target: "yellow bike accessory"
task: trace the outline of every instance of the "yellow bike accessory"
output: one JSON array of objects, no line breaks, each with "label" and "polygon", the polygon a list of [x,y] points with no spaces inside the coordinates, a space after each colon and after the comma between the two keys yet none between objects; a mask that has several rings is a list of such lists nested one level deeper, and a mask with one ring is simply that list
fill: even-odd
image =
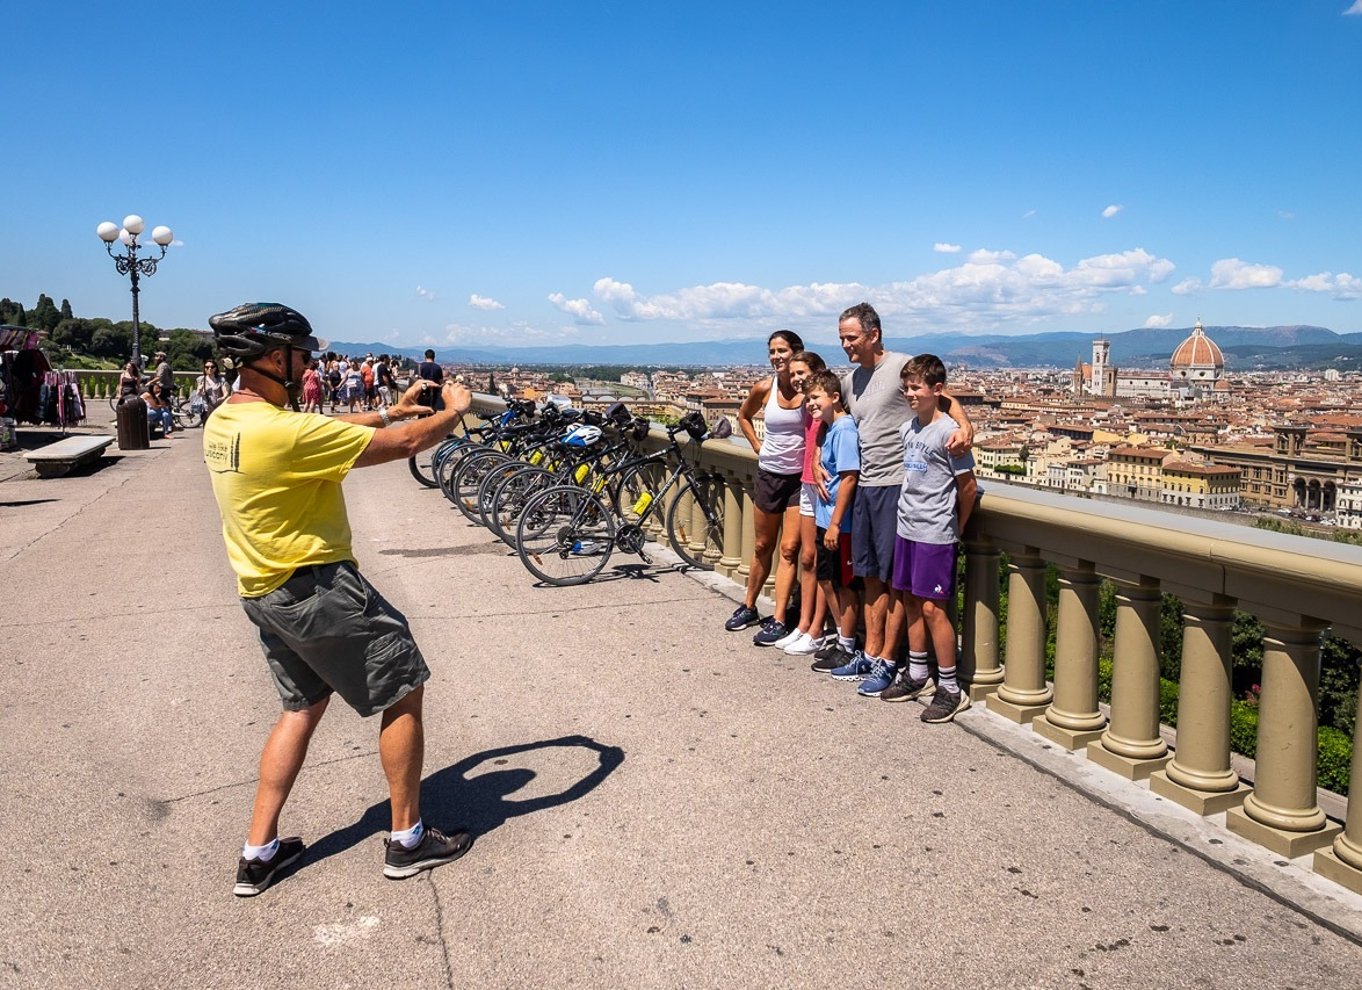
[{"label": "yellow bike accessory", "polygon": [[641,515],[652,503],[654,496],[651,492],[645,492],[638,497],[632,507],[632,511],[637,514]]}]

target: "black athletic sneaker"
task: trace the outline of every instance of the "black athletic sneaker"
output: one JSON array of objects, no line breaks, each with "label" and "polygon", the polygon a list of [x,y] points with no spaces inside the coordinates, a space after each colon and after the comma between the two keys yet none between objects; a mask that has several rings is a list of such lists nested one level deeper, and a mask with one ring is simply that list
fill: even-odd
[{"label": "black athletic sneaker", "polygon": [[921,720],[928,723],[942,723],[951,721],[958,713],[969,708],[971,703],[968,693],[962,691],[950,692],[938,686],[931,702],[922,712]]},{"label": "black athletic sneaker", "polygon": [[916,700],[921,696],[932,689],[934,682],[930,676],[919,680],[914,680],[908,677],[905,670],[895,683],[884,690],[879,696],[882,701],[899,702]]},{"label": "black athletic sneaker", "polygon": [[740,604],[725,624],[725,629],[730,632],[742,630],[760,621],[760,616],[756,609]]},{"label": "black athletic sneaker", "polygon": [[435,828],[426,828],[421,841],[414,848],[408,849],[389,839],[385,839],[386,853],[383,874],[390,879],[403,879],[455,860],[462,856],[471,847],[473,839],[470,833],[460,830],[447,836]]},{"label": "black athletic sneaker", "polygon": [[299,836],[279,839],[279,847],[274,856],[268,862],[260,860],[240,858],[234,888],[234,895],[241,897],[257,896],[271,884],[279,872],[293,863],[300,857],[306,846]]},{"label": "black athletic sneaker", "polygon": [[853,654],[847,651],[838,642],[819,651],[815,655],[815,660],[811,665],[810,670],[821,673],[829,673],[834,669],[841,667],[850,662]]}]

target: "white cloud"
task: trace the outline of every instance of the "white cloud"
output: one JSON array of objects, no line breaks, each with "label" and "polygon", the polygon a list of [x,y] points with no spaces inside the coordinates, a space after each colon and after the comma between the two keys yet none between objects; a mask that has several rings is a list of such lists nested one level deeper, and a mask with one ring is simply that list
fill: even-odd
[{"label": "white cloud", "polygon": [[1022,215],[1022,219],[1029,219],[1035,216],[1037,212],[1037,210],[1033,208],[1028,210]]},{"label": "white cloud", "polygon": [[1101,217],[1108,219],[1115,217],[1118,213],[1122,211],[1124,207],[1122,205],[1112,204],[1104,208],[1101,213]]},{"label": "white cloud", "polygon": [[1165,328],[1170,326],[1173,320],[1173,315],[1171,312],[1166,314],[1155,314],[1148,317],[1144,324],[1145,328]]},{"label": "white cloud", "polygon": [[981,322],[1028,321],[1058,315],[1099,313],[1108,294],[1136,295],[1167,279],[1174,269],[1173,262],[1140,249],[1082,259],[1071,268],[1035,252],[1019,258],[1012,251],[975,250],[963,264],[904,280],[871,287],[860,283],[815,283],[772,289],[740,282],[716,282],[653,295],[642,294],[630,283],[604,276],[593,285],[594,297],[623,320],[671,320],[691,322],[740,320],[776,322],[828,321],[848,306],[866,299],[884,315],[910,315],[943,325],[974,326]]},{"label": "white cloud", "polygon": [[949,254],[959,253],[962,249],[960,245],[941,242],[934,243],[933,249],[936,253]]},{"label": "white cloud", "polygon": [[437,300],[438,296],[436,292],[423,288],[419,283],[415,290],[418,297],[428,302],[433,302]]},{"label": "white cloud", "polygon": [[421,338],[420,343],[427,346],[435,346],[437,343],[436,338],[426,335]]},{"label": "white cloud", "polygon": [[469,307],[483,311],[491,311],[505,309],[504,304],[492,298],[487,297],[483,297],[476,293],[472,293],[469,299]]},{"label": "white cloud", "polygon": [[1182,296],[1189,295],[1201,289],[1203,284],[1200,279],[1193,277],[1188,277],[1172,287],[1170,291],[1175,295]]},{"label": "white cloud", "polygon": [[1343,13],[1344,16],[1351,15],[1362,15],[1362,0],[1354,0],[1353,4],[1347,9]]},{"label": "white cloud", "polygon": [[174,239],[169,246],[176,247],[181,247],[185,246],[185,242],[181,239]]},{"label": "white cloud", "polygon": [[1216,289],[1235,290],[1276,287],[1282,283],[1283,270],[1277,266],[1246,263],[1237,258],[1220,259],[1211,265],[1210,287]]},{"label": "white cloud", "polygon": [[557,309],[574,317],[576,323],[587,325],[599,325],[604,323],[604,316],[592,307],[587,299],[583,298],[573,299],[568,299],[561,293],[556,292],[550,294],[547,298]]},{"label": "white cloud", "polygon": [[1284,283],[1290,287],[1306,291],[1321,293],[1331,293],[1336,300],[1349,300],[1362,298],[1362,278],[1355,277],[1347,273],[1334,274],[1329,272],[1324,272]]},{"label": "white cloud", "polygon": [[[1278,210],[1277,214],[1281,220],[1289,221],[1293,220],[1297,217],[1294,212],[1286,210]],[[1359,3],[1362,3],[1362,0],[1358,0]]]}]

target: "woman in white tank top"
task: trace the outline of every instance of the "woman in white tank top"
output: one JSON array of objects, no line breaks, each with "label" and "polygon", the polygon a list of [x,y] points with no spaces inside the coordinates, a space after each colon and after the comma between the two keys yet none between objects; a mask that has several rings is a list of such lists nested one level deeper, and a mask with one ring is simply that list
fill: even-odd
[{"label": "woman in white tank top", "polygon": [[[766,620],[754,638],[755,645],[769,646],[786,637],[789,631],[782,623],[795,577],[800,535],[799,502],[805,443],[804,397],[791,380],[788,359],[803,348],[802,339],[791,330],[778,330],[768,338],[768,352],[774,375],[754,385],[739,411],[738,420],[742,432],[758,456],[758,476],[754,494],[756,539],[745,599],[725,625],[728,630],[737,631],[759,621],[755,602],[771,570],[775,550],[778,544],[781,551],[775,582],[775,615]],[[758,440],[754,419],[764,406],[765,441]]]}]

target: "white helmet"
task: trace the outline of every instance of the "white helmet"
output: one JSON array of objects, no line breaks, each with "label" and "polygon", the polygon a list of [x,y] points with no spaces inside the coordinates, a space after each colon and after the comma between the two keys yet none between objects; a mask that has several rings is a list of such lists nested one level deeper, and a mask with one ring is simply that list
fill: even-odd
[{"label": "white helmet", "polygon": [[568,446],[583,448],[593,445],[600,440],[602,433],[598,426],[583,424],[575,426],[566,433],[562,439]]}]

